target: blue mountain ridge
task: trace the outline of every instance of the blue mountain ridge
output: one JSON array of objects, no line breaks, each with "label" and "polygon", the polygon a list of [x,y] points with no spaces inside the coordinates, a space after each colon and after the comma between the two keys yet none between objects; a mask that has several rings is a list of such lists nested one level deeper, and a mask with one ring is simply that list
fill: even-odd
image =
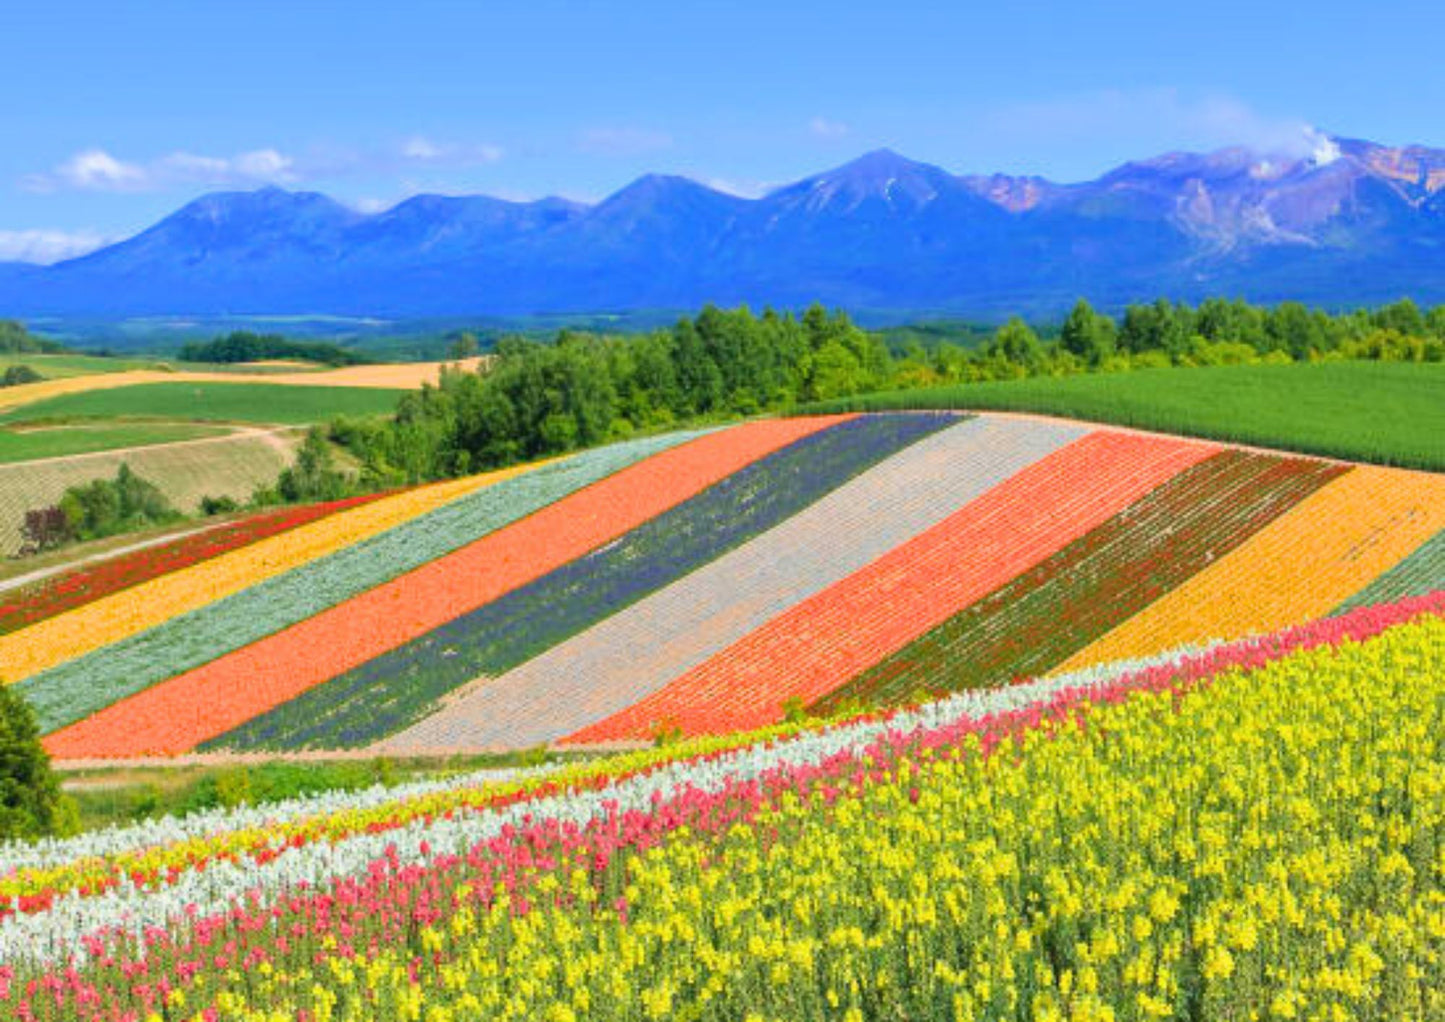
[{"label": "blue mountain ridge", "polygon": [[852,309],[933,311],[961,314],[1057,310],[1082,295],[1106,305],[1167,295],[1185,299],[1225,293],[1265,301],[1291,298],[1333,305],[1388,300],[1408,293],[1422,301],[1445,301],[1445,151],[1321,136],[1314,153],[1279,158],[1236,147],[1209,153],[1173,153],[1123,165],[1090,182],[1062,185],[1038,177],[960,176],[883,149],[749,200],[680,177],[648,174],[592,206],[555,198],[520,203],[482,196],[417,195],[381,213],[363,214],[318,193],[271,188],[204,195],[132,238],[51,267],[0,263],[0,309],[5,315],[76,317],[318,314],[397,317],[551,314],[694,307],[707,301],[794,306],[815,300]]}]

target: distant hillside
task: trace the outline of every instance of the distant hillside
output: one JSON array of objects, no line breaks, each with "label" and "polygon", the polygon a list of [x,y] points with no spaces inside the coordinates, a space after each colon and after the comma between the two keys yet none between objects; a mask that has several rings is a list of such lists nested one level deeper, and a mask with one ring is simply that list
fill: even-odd
[{"label": "distant hillside", "polygon": [[9,315],[79,317],[273,314],[408,317],[460,315],[507,316],[695,307],[705,301],[799,306],[813,300],[854,309],[990,315],[1003,310],[1052,313],[1082,294],[1107,305],[1165,294],[1184,299],[1224,293],[1268,302],[1288,298],[1333,304],[1377,302],[1408,294],[1433,303],[1445,299],[1445,150],[1398,148],[1320,135],[1309,155],[1274,156],[1237,148],[1206,154],[1175,153],[1123,165],[1093,181],[1064,186],[1036,177],[962,176],[882,150],[751,200],[732,196],[678,176],[646,175],[593,206],[553,198],[521,203],[482,197],[417,196],[385,212],[366,216],[319,194],[269,189],[204,196],[131,239],[52,267],[0,264],[0,309]]}]

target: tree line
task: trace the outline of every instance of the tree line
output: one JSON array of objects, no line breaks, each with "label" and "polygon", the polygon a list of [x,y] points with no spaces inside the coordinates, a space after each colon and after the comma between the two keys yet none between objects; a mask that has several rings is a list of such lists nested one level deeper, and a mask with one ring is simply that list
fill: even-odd
[{"label": "tree line", "polygon": [[226,364],[254,362],[266,360],[292,360],[312,362],[336,367],[369,363],[373,360],[360,353],[329,342],[305,342],[292,340],[278,334],[261,334],[244,330],[234,331],[206,342],[192,342],[181,347],[177,356],[181,361]]},{"label": "tree line", "polygon": [[1408,299],[1382,308],[1332,314],[1289,301],[1272,307],[1212,298],[1196,306],[1162,300],[1127,307],[1119,318],[1100,312],[1081,299],[1059,325],[1040,331],[1017,317],[963,345],[940,339],[926,345],[927,331],[909,332],[896,352],[898,332],[866,332],[841,313],[814,305],[801,315],[710,307],[665,329],[622,337],[564,330],[550,343],[513,338],[498,342],[491,364],[480,372],[445,371],[439,385],[405,396],[390,421],[337,420],[330,437],[349,448],[362,466],[362,486],[383,486],[445,477],[539,458],[692,421],[717,420],[774,411],[802,403],[875,391],[951,383],[1148,368],[1341,359],[1445,361],[1445,305],[1425,312]]}]

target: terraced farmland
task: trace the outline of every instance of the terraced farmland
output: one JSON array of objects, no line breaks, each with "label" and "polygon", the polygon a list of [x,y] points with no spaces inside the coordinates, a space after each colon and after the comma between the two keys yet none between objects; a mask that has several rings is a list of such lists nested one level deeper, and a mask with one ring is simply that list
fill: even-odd
[{"label": "terraced farmland", "polygon": [[1247,450],[1216,443],[1020,416],[909,412],[774,420],[656,437],[313,512],[300,510],[177,543],[151,572],[124,558],[10,597],[0,609],[0,673],[36,708],[49,750],[63,759],[114,759],[204,751],[368,750],[412,754],[649,742],[660,735],[704,736],[766,727],[803,712],[819,715],[999,688],[1020,677],[1057,675],[1265,633],[1369,604],[1423,595],[1442,587],[1445,476]]},{"label": "terraced farmland", "polygon": [[287,432],[253,430],[230,436],[165,444],[122,451],[109,451],[41,461],[0,464],[0,556],[14,553],[21,545],[20,529],[26,511],[55,504],[69,487],[100,478],[113,477],[122,462],[128,465],[140,476],[155,483],[177,509],[194,513],[203,496],[227,496],[240,500],[248,499],[257,485],[274,483],[278,473],[292,461],[296,438]]}]

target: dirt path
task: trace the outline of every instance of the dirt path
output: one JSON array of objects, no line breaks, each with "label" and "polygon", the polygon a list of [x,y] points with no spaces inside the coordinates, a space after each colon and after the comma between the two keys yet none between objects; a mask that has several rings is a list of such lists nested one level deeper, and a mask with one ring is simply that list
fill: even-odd
[{"label": "dirt path", "polygon": [[121,556],[148,548],[173,542],[214,527],[214,522],[194,528],[167,534],[125,546],[101,551],[86,557],[41,569],[22,575],[0,580],[0,592],[22,587],[54,575],[66,572],[85,565]]}]

